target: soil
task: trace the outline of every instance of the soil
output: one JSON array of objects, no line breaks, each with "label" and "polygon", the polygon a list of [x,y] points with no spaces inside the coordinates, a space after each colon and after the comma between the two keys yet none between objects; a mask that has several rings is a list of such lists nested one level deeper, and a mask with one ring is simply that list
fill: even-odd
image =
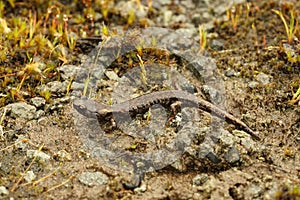
[{"label": "soil", "polygon": [[[215,72],[221,77],[224,84],[226,101],[224,106],[227,111],[246,122],[251,128],[259,133],[260,141],[248,139],[258,149],[251,151],[238,135],[234,138],[240,157],[237,163],[227,163],[223,158],[221,163],[216,163],[206,158],[201,159],[195,158],[190,152],[184,152],[179,159],[181,167],[171,164],[160,169],[146,172],[139,185],[128,188],[124,184],[133,180],[127,174],[106,166],[95,157],[79,134],[78,127],[74,121],[74,111],[71,98],[59,108],[47,113],[42,118],[27,121],[7,115],[2,125],[4,133],[0,138],[0,186],[4,186],[9,194],[1,194],[0,198],[8,199],[12,197],[16,199],[63,199],[300,199],[300,156],[299,152],[300,132],[300,103],[296,101],[291,101],[300,84],[300,70],[299,61],[294,62],[290,61],[284,48],[287,42],[284,26],[279,16],[274,13],[271,9],[282,10],[289,20],[289,10],[299,10],[300,5],[299,1],[284,2],[270,1],[252,1],[234,6],[240,14],[236,29],[230,20],[226,20],[226,13],[214,17],[212,28],[208,30],[207,40],[208,44],[203,54],[214,59],[216,66]],[[84,184],[79,179],[84,172],[101,172],[109,178],[107,184]],[[98,45],[92,40],[86,43],[93,46],[80,46],[84,43],[79,43],[74,55],[79,57]],[[31,158],[27,155],[29,149],[39,150],[50,156],[50,160]],[[299,30],[289,46],[293,51],[295,55],[299,57]],[[116,64],[111,69],[118,68],[117,74],[121,76],[126,73],[119,67],[129,68],[127,60]],[[24,173],[32,170],[37,177],[31,182],[24,181]],[[99,86],[98,90],[103,92],[101,101],[108,102],[109,87],[103,88]],[[169,7],[174,13],[178,12],[178,2],[174,1]],[[233,125],[226,124],[225,129],[231,133],[237,130]],[[199,145],[195,141],[191,146],[192,150],[199,151]],[[184,23],[173,23],[172,28],[184,27]],[[105,85],[113,85],[114,81],[106,80]],[[119,25],[126,25],[126,21],[118,21]],[[152,90],[161,90],[165,86],[159,86]],[[195,13],[185,12],[186,18]],[[208,115],[200,113],[201,116],[208,117]]]}]

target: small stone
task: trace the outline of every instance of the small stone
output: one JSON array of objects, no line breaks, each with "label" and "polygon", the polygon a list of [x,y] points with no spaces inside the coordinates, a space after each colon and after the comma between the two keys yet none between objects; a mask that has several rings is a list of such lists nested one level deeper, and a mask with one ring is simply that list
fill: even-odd
[{"label": "small stone", "polygon": [[248,135],[245,131],[237,130],[238,129],[232,131],[233,136],[234,135],[241,138],[249,138],[250,137],[249,134]]},{"label": "small stone", "polygon": [[74,81],[71,86],[71,89],[76,91],[77,90],[81,92],[80,90],[82,90],[85,86],[85,84],[83,83],[76,82]]},{"label": "small stone", "polygon": [[134,191],[136,194],[140,194],[145,192],[147,189],[147,188],[146,184],[142,184],[141,186],[134,189]]},{"label": "small stone", "polygon": [[198,14],[200,13],[197,13],[193,14],[191,18],[192,18],[192,22],[195,24],[200,24],[202,21],[203,20],[202,15]]},{"label": "small stone", "polygon": [[38,119],[45,115],[45,112],[43,110],[39,110],[35,113],[34,118],[37,119]]},{"label": "small stone", "polygon": [[233,135],[229,133],[230,132],[224,129],[222,129],[221,128],[220,133],[217,137],[218,138],[218,142],[223,146],[221,147],[227,148],[225,147],[233,146],[234,142],[234,137]]},{"label": "small stone", "polygon": [[63,80],[67,80],[73,77],[75,77],[76,73],[80,70],[80,67],[73,65],[62,65],[64,66],[60,67],[60,72],[61,72],[60,74]]},{"label": "small stone", "polygon": [[244,196],[252,197],[254,199],[260,199],[258,198],[262,195],[260,194],[263,194],[264,189],[258,185],[251,185],[251,187],[250,187],[246,190],[244,194],[246,195]]},{"label": "small stone", "polygon": [[172,17],[173,13],[173,12],[169,10],[165,10],[163,13],[164,17],[163,15],[163,22],[165,25],[169,25],[168,24],[170,21]]},{"label": "small stone", "polygon": [[179,159],[176,160],[176,161],[171,164],[171,166],[177,170],[177,171],[182,172],[183,172],[184,167],[183,166],[183,165]]},{"label": "small stone", "polygon": [[134,190],[136,188],[140,187],[142,181],[143,175],[139,173],[134,173],[129,182],[123,183],[123,185],[124,189],[129,190]]},{"label": "small stone", "polygon": [[300,142],[300,136],[297,136],[296,138],[297,142]]},{"label": "small stone", "polygon": [[[223,50],[224,46],[223,42],[219,40],[215,39],[214,38],[211,42],[211,43],[210,47],[214,50],[221,51],[219,50]],[[226,73],[225,75],[227,76]]]},{"label": "small stone", "polygon": [[198,56],[195,57],[193,52],[186,52],[186,54],[191,54],[189,55],[184,55],[184,58],[188,60],[190,60],[189,64],[185,67],[192,72],[195,77],[196,78],[200,81],[202,81],[208,78],[209,77],[210,79],[213,75],[214,76],[213,72],[216,67],[217,67],[215,62],[213,59],[203,56],[198,55]]},{"label": "small stone", "polygon": [[31,104],[35,106],[37,108],[39,108],[45,105],[46,101],[44,98],[40,97],[35,97],[30,100]]},{"label": "small stone", "polygon": [[192,184],[195,186],[200,186],[202,185],[208,180],[209,176],[207,174],[203,173],[204,174],[199,174],[195,176],[192,180]]},{"label": "small stone", "polygon": [[209,160],[216,164],[220,163],[221,161],[221,160],[215,153],[211,152],[209,152],[206,156]]},{"label": "small stone", "polygon": [[273,180],[273,176],[269,175],[265,175],[263,178],[263,181],[266,182],[271,182]]},{"label": "small stone", "polygon": [[263,73],[259,73],[256,77],[256,80],[262,84],[265,85],[270,83],[270,77],[267,75]]},{"label": "small stone", "polygon": [[134,11],[135,16],[139,19],[146,17],[147,13],[147,11],[145,7],[143,7],[142,3],[140,6],[134,2],[132,1],[121,1],[115,6],[115,10],[117,10],[119,11],[121,16],[125,18],[129,18],[128,17],[132,11],[133,9]]},{"label": "small stone", "polygon": [[136,165],[137,168],[144,168],[145,167],[145,163],[143,162],[137,162]]},{"label": "small stone", "polygon": [[24,179],[28,182],[32,182],[36,177],[36,176],[33,171],[29,170],[31,171],[28,171],[25,173],[23,177],[24,177]]},{"label": "small stone", "polygon": [[58,81],[55,81],[47,83],[47,87],[48,87],[50,92],[56,94],[64,94],[66,92],[69,82],[70,81],[63,81],[65,82]]},{"label": "small stone", "polygon": [[71,155],[66,151],[65,150],[62,150],[58,151],[56,155],[53,157],[56,158],[60,161],[71,161],[72,159]]},{"label": "small stone", "polygon": [[158,2],[162,5],[166,5],[171,4],[171,0],[161,0]]},{"label": "small stone", "polygon": [[20,102],[16,103],[10,104],[7,106],[11,108],[11,114],[10,112],[11,117],[18,118],[22,118],[28,120],[29,120],[33,119],[36,111],[36,109],[35,107],[24,102]]},{"label": "small stone", "polygon": [[27,156],[29,159],[33,159],[34,157],[38,158],[36,159],[43,162],[47,162],[50,158],[51,157],[47,154],[43,152],[36,150],[28,150],[27,152]]},{"label": "small stone", "polygon": [[237,74],[235,70],[231,68],[230,68],[226,70],[225,75],[225,76],[230,77],[236,76]]},{"label": "small stone", "polygon": [[207,158],[206,157],[209,153],[213,151],[212,147],[211,146],[207,144],[204,144],[200,146],[198,157],[201,159]]},{"label": "small stone", "polygon": [[[245,2],[245,0],[231,0],[233,1],[208,1],[209,3],[209,8],[210,6],[213,10],[214,16],[219,16],[223,14],[224,13],[226,13],[226,9],[227,11],[229,7],[230,8],[234,5],[241,4]],[[206,0],[205,2],[207,2]]]},{"label": "small stone", "polygon": [[118,81],[119,79],[118,75],[113,71],[106,71],[105,74],[110,80],[114,80]]},{"label": "small stone", "polygon": [[230,148],[224,155],[225,160],[229,163],[232,164],[233,164],[239,161],[240,159],[239,152],[237,148],[233,146],[233,147]]},{"label": "small stone", "polygon": [[190,146],[189,146],[185,148],[185,152],[189,155],[193,157],[196,157],[197,153],[196,149]]},{"label": "small stone", "polygon": [[108,177],[104,174],[100,172],[85,172],[81,174],[79,178],[79,180],[82,184],[92,187],[90,186],[95,186],[107,184],[108,180]]},{"label": "small stone", "polygon": [[247,151],[247,153],[251,153],[259,151],[258,150],[258,149],[255,144],[257,144],[251,139],[253,138],[247,137],[243,138],[241,138],[240,144],[245,148],[243,149]]},{"label": "small stone", "polygon": [[64,103],[69,103],[71,101],[71,97],[70,96],[66,96],[61,98],[60,97],[59,102]]},{"label": "small stone", "polygon": [[[96,22],[101,21],[103,16],[102,15],[102,14],[97,12],[96,11],[95,16],[94,22],[95,20]],[[78,38],[78,37],[79,36],[75,37]]]},{"label": "small stone", "polygon": [[260,84],[256,81],[251,81],[248,83],[248,87],[252,89],[254,89]]},{"label": "small stone", "polygon": [[222,101],[222,96],[219,91],[211,86],[207,85],[203,85],[202,89],[206,96],[208,96],[213,103],[216,104],[220,104]]},{"label": "small stone", "polygon": [[284,50],[287,55],[288,55],[289,53],[292,58],[294,57],[297,57],[297,53],[295,53],[295,48],[293,48],[293,46],[289,44],[285,43],[284,42],[283,47]]},{"label": "small stone", "polygon": [[22,135],[21,135],[19,136],[18,137],[18,138],[15,143],[15,145],[18,149],[23,150],[27,149],[28,147],[28,143],[24,141],[26,141],[29,140]]},{"label": "small stone", "polygon": [[3,196],[10,194],[9,193],[9,191],[5,188],[7,187],[1,186],[0,187],[0,197]]},{"label": "small stone", "polygon": [[172,23],[177,23],[181,22],[185,23],[187,21],[187,17],[185,15],[181,14],[179,15],[173,15],[172,19]]}]

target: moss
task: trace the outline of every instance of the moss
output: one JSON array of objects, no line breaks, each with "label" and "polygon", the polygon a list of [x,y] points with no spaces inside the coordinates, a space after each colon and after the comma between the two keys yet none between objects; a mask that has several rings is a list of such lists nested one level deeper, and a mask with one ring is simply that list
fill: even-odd
[{"label": "moss", "polygon": [[292,200],[296,200],[300,199],[300,194],[299,185],[287,185],[289,184],[285,185],[281,188],[281,190],[277,192],[275,198],[278,200],[288,199]]}]

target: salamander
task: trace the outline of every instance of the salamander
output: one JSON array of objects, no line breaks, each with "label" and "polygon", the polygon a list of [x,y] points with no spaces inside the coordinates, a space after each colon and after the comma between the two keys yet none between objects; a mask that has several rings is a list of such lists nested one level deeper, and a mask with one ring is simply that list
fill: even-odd
[{"label": "salamander", "polygon": [[167,90],[165,91],[159,91],[144,95],[128,100],[124,102],[111,105],[102,104],[91,100],[85,99],[78,99],[73,102],[73,107],[81,114],[87,117],[92,118],[97,117],[99,121],[105,120],[109,116],[125,113],[132,115],[145,112],[153,105],[158,104],[165,105],[169,105],[174,102],[180,102],[183,106],[192,107],[197,107],[202,110],[207,112],[212,113],[217,116],[226,120],[226,122],[231,123],[235,125],[252,136],[255,140],[261,140],[257,133],[251,129],[242,121],[231,114],[221,109],[209,102],[190,93],[184,91],[178,90]]}]

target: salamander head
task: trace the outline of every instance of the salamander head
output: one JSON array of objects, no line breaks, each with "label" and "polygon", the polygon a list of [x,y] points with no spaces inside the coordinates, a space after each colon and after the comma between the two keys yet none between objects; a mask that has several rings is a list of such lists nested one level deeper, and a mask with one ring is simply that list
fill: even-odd
[{"label": "salamander head", "polygon": [[75,99],[73,103],[73,107],[81,114],[89,118],[96,118],[96,116],[103,115],[103,116],[107,115],[107,113],[111,112],[110,106],[104,105],[106,104],[99,103],[95,101],[88,99]]},{"label": "salamander head", "polygon": [[91,100],[85,99],[75,99],[73,103],[73,108],[75,108],[77,112],[78,112],[86,117],[91,118],[96,118],[96,109],[95,102]]}]

